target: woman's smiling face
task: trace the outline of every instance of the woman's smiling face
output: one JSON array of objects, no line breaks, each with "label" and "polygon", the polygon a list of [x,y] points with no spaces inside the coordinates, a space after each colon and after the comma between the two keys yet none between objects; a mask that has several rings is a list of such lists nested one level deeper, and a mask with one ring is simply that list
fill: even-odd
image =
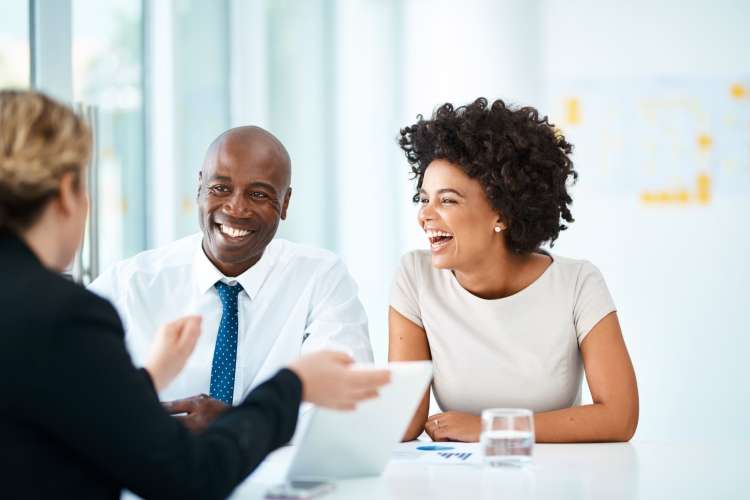
[{"label": "woman's smiling face", "polygon": [[481,184],[475,179],[470,178],[461,168],[444,160],[437,159],[431,162],[425,172],[418,199],[420,206],[418,214],[418,222],[429,238],[433,266],[442,269],[470,269],[486,257],[488,251],[495,245],[502,244],[501,235],[494,230],[496,226],[505,227],[497,213],[493,209],[483,191]]}]

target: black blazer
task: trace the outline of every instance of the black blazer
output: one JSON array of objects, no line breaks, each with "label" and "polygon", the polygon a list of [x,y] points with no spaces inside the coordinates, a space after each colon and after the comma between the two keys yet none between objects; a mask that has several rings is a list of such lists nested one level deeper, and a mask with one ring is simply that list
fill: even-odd
[{"label": "black blazer", "polygon": [[202,434],[194,435],[162,409],[148,374],[134,367],[126,350],[121,322],[110,303],[42,266],[30,249],[17,237],[6,231],[0,231],[0,498],[118,498],[124,487],[146,498],[224,498],[274,449],[289,441],[295,428],[302,386],[295,373],[283,369],[273,378],[254,390],[242,404],[226,413]]}]

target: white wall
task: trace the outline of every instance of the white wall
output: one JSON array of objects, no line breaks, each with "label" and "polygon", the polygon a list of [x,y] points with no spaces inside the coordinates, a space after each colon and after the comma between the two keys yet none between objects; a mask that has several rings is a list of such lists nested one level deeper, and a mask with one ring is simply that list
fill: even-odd
[{"label": "white wall", "polygon": [[406,178],[396,142],[401,88],[401,25],[399,21],[402,11],[398,2],[374,0],[355,2],[341,0],[336,3],[336,59],[335,138],[336,150],[337,248],[359,286],[359,295],[368,313],[370,333],[376,360],[387,360],[387,310],[391,276],[399,257],[397,243],[400,239],[396,231],[404,202],[395,188]]},{"label": "white wall", "polygon": [[[750,266],[746,261],[750,244],[747,217],[750,212],[750,192],[724,196],[717,194],[709,206],[648,207],[627,193],[600,195],[596,185],[587,184],[587,175],[601,166],[577,162],[581,180],[574,192],[576,222],[561,237],[556,252],[590,259],[602,269],[616,301],[623,329],[637,372],[641,397],[641,420],[636,438],[653,440],[678,438],[723,439],[749,435],[744,417],[750,409],[748,357],[750,353],[750,302],[747,289],[750,278]],[[750,58],[746,57],[750,41],[750,3],[726,0],[717,2],[623,2],[550,1],[543,4],[544,76],[548,97],[556,94],[560,86],[574,80],[602,81],[612,77],[624,81],[645,81],[668,77],[685,81],[750,76]],[[578,143],[576,159],[595,144]]]}]

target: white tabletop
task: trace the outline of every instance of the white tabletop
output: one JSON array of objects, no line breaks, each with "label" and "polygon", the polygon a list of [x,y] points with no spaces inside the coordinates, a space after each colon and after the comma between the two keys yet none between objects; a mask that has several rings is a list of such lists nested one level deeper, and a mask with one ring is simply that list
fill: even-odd
[{"label": "white tabletop", "polygon": [[[380,477],[336,481],[336,491],[321,497],[325,499],[491,499],[558,498],[562,499],[703,498],[750,498],[750,468],[743,460],[747,443],[712,443],[678,444],[647,442],[601,444],[539,444],[535,446],[533,463],[520,468],[493,468],[471,465],[424,464],[394,458]],[[293,447],[285,447],[272,454],[235,492],[233,499],[261,499],[269,487],[282,481],[293,451]]]}]

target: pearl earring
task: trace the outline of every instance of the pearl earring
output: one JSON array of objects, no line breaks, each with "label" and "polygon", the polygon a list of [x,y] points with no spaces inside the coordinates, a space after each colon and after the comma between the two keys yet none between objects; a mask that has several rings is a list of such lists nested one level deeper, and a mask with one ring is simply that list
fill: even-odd
[{"label": "pearl earring", "polygon": [[495,225],[494,230],[496,233],[500,233],[502,230],[503,229],[499,226],[496,226]]}]

